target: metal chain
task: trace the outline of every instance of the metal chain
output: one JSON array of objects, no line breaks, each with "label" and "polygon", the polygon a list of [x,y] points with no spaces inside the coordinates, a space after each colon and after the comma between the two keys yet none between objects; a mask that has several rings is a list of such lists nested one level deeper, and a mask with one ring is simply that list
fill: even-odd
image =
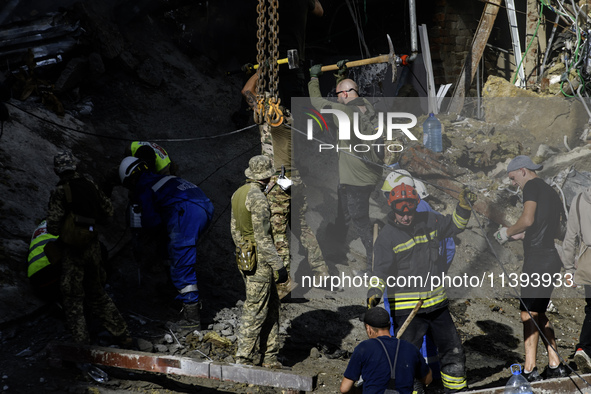
[{"label": "metal chain", "polygon": [[267,81],[266,52],[266,14],[266,9],[265,0],[258,0],[257,11],[258,15],[257,22],[258,27],[257,36],[258,39],[257,44],[257,62],[259,66],[257,72],[259,76],[257,86],[257,99],[264,98],[264,93]]},{"label": "metal chain", "polygon": [[[278,87],[279,81],[277,60],[279,56],[278,50],[279,44],[278,34],[279,30],[278,0],[263,0],[259,0],[257,7],[258,16],[257,21],[258,28],[257,33],[257,46],[258,80],[256,92],[257,106],[253,113],[254,121],[258,124],[265,122],[273,126],[279,126],[283,121],[283,113],[279,107],[280,101],[278,98]],[[270,97],[266,103],[265,92],[268,86],[270,93]],[[266,20],[267,12],[267,1],[268,1],[268,21]]]},{"label": "metal chain", "polygon": [[270,90],[269,107],[265,119],[267,123],[274,127],[276,127],[283,123],[283,114],[279,106],[280,100],[278,97],[278,93],[279,75],[278,77],[279,66],[277,62],[279,57],[279,53],[278,49],[279,45],[279,37],[278,39],[279,27],[278,0],[269,0],[269,19],[268,23],[269,29],[268,35],[269,39],[269,68],[270,66],[269,85]]},{"label": "metal chain", "polygon": [[269,0],[270,4],[269,11],[269,19],[268,23],[269,29],[268,35],[269,43],[269,59],[270,74],[269,85],[271,96],[277,100],[279,79],[278,76],[278,69],[279,65],[277,63],[279,56],[278,52],[279,42],[278,36],[279,28],[278,0]]}]

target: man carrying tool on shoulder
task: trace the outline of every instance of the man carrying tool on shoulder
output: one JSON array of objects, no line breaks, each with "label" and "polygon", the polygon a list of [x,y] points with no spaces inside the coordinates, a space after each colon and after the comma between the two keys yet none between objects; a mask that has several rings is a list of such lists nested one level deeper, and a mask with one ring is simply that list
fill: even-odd
[{"label": "man carrying tool on shoulder", "polygon": [[[439,352],[443,385],[446,393],[462,391],[467,388],[465,368],[465,357],[461,342],[448,309],[448,300],[443,286],[431,289],[430,283],[426,283],[428,275],[438,275],[439,243],[443,239],[460,233],[465,229],[471,214],[472,205],[476,200],[476,195],[465,189],[459,194],[459,204],[451,215],[444,216],[435,212],[416,212],[420,197],[414,187],[403,183],[391,190],[387,203],[392,209],[388,216],[388,222],[381,230],[374,246],[374,275],[380,279],[371,281],[367,296],[367,307],[372,308],[379,304],[389,277],[396,281],[388,283],[389,301],[394,310],[393,319],[398,330],[406,322],[414,308],[419,311],[399,338],[409,341],[419,349],[426,333],[430,332]],[[422,277],[423,284],[420,280],[413,281],[412,277]]]}]

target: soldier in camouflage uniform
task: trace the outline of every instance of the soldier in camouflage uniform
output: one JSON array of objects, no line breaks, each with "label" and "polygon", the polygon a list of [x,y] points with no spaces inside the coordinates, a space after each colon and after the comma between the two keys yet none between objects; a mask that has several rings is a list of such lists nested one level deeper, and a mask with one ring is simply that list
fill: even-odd
[{"label": "soldier in camouflage uniform", "polygon": [[[269,157],[277,171],[271,180],[267,196],[271,211],[271,225],[273,237],[277,251],[283,260],[285,266],[290,273],[290,240],[287,231],[288,225],[307,251],[310,266],[316,276],[327,276],[329,272],[316,237],[306,220],[305,215],[307,208],[305,193],[305,185],[302,180],[297,169],[292,164],[292,141],[291,128],[293,121],[288,109],[281,107],[284,114],[284,122],[275,128],[266,123],[259,125],[262,151],[262,155]],[[255,94],[258,77],[255,73],[243,88],[242,92],[248,104],[254,109],[256,105],[256,99]],[[281,188],[277,183],[282,167],[285,169],[285,176],[292,179],[292,188]],[[294,216],[295,222],[291,221],[292,194],[298,203],[295,207]],[[288,293],[291,287],[291,282],[280,286],[280,293]]]},{"label": "soldier in camouflage uniform", "polygon": [[278,332],[279,326],[279,300],[275,283],[282,283],[288,280],[287,271],[275,248],[271,234],[269,205],[264,192],[274,171],[270,159],[260,154],[250,159],[249,168],[244,171],[248,181],[232,195],[231,232],[235,245],[241,245],[247,238],[256,245],[256,266],[251,271],[242,271],[246,285],[246,299],[243,306],[242,323],[239,330],[236,363],[251,364],[255,361],[256,347],[258,341],[263,367],[280,368],[281,365],[277,359],[279,348]]},{"label": "soldier in camouflage uniform", "polygon": [[[278,252],[282,258],[287,269],[290,273],[290,242],[287,226],[297,236],[307,252],[308,263],[316,276],[330,275],[316,237],[306,220],[305,215],[307,208],[307,203],[305,192],[306,187],[301,178],[297,169],[293,168],[291,164],[291,149],[289,149],[290,156],[281,161],[281,155],[275,155],[275,163],[280,163],[277,168],[280,169],[283,165],[286,177],[292,180],[292,187],[281,187],[278,181],[282,171],[277,171],[271,180],[270,189],[267,195],[271,211],[271,224],[274,241]],[[273,129],[274,141],[281,141],[279,128],[283,133],[288,135],[282,139],[291,141],[291,130],[288,124],[284,124]],[[292,222],[292,199],[297,202],[294,209]],[[286,119],[287,123],[291,119]]]},{"label": "soldier in camouflage uniform", "polygon": [[104,327],[113,335],[117,344],[126,347],[131,346],[132,342],[126,323],[115,305],[102,286],[101,279],[106,276],[101,264],[101,250],[97,233],[87,244],[73,245],[62,243],[62,225],[70,211],[97,223],[105,222],[113,213],[113,207],[110,200],[98,188],[92,181],[76,172],[76,165],[72,152],[64,151],[54,156],[54,171],[60,178],[56,188],[51,193],[48,206],[47,225],[48,232],[59,237],[63,247],[62,268],[60,283],[67,326],[70,331],[74,342],[84,344],[91,344],[84,313],[84,305],[90,308],[91,314],[99,319]]}]

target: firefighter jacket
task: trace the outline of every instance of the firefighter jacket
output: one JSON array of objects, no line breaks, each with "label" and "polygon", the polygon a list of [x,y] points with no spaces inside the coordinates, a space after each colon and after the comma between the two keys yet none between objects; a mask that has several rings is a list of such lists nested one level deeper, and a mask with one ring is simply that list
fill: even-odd
[{"label": "firefighter jacket", "polygon": [[394,212],[390,212],[387,224],[382,228],[374,245],[374,270],[373,275],[378,277],[379,281],[370,282],[370,290],[377,289],[381,295],[387,285],[389,298],[396,315],[408,315],[419,300],[423,300],[421,312],[430,312],[448,305],[447,297],[443,286],[432,287],[432,275],[440,275],[438,265],[440,241],[448,237],[452,237],[465,229],[472,211],[461,208],[458,204],[453,214],[444,216],[435,212],[416,212],[411,225],[405,227],[395,222]]}]

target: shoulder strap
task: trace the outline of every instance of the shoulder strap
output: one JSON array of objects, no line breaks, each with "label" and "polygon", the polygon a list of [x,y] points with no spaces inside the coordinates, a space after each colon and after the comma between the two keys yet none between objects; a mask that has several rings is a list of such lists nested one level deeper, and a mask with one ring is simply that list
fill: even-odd
[{"label": "shoulder strap", "polygon": [[391,379],[395,380],[395,368],[396,366],[399,349],[400,343],[400,339],[398,339],[395,356],[394,365],[392,368],[391,377]]},{"label": "shoulder strap", "polygon": [[392,363],[387,350],[384,344],[380,339],[376,337],[375,339],[377,339],[382,346],[387,357],[389,365],[390,365],[391,369],[391,379],[395,379],[395,368],[397,361],[398,352],[399,350],[400,340],[397,341],[394,364],[392,364]]},{"label": "shoulder strap", "polygon": [[386,348],[383,342],[378,337],[374,338],[380,343],[384,350],[384,351],[386,354],[388,361],[390,367],[393,368],[392,365],[392,363]]}]

